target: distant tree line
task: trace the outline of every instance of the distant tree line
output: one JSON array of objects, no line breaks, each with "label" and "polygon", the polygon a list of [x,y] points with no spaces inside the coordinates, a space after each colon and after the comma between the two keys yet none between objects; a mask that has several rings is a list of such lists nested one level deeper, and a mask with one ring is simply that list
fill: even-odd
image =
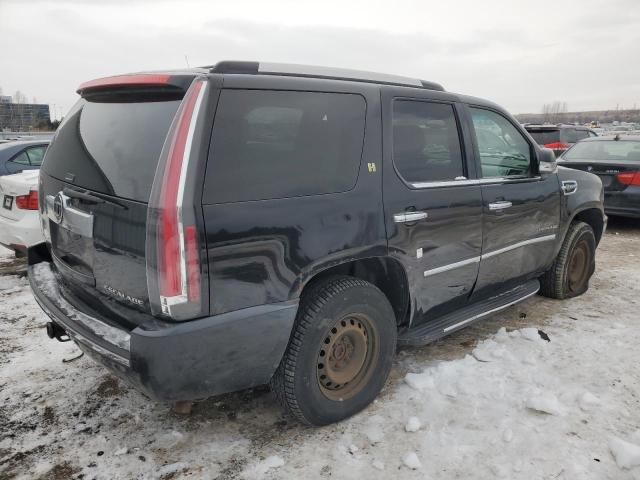
[{"label": "distant tree line", "polygon": [[584,124],[593,121],[597,121],[601,123],[610,123],[615,121],[626,122],[640,122],[640,109],[618,109],[575,112],[569,112],[567,103],[562,101],[555,101],[548,104],[544,104],[540,113],[527,113],[515,115],[521,123],[577,123]]}]

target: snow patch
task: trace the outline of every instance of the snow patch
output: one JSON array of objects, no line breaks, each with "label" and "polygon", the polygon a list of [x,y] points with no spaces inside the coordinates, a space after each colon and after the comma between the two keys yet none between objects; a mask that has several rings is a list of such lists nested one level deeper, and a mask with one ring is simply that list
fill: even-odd
[{"label": "snow patch", "polygon": [[600,399],[591,393],[589,392],[585,392],[580,396],[578,401],[580,406],[581,410],[585,411],[589,411],[593,407],[600,405],[601,403]]},{"label": "snow patch", "polygon": [[630,469],[634,467],[640,466],[640,446],[623,440],[616,437],[612,437],[609,442],[609,448],[615,459],[618,466],[624,469]]},{"label": "snow patch", "polygon": [[422,468],[422,465],[416,453],[414,452],[408,452],[403,455],[402,460],[403,464],[409,468],[413,470]]},{"label": "snow patch", "polygon": [[424,371],[426,372],[420,374],[412,373],[408,373],[405,377],[405,382],[412,388],[418,391],[422,391],[428,389],[434,388],[435,384],[433,377],[429,371]]},{"label": "snow patch", "polygon": [[551,392],[544,392],[530,396],[526,401],[526,407],[532,410],[553,415],[563,415],[564,411],[563,407],[556,396]]},{"label": "snow patch", "polygon": [[418,431],[421,427],[422,426],[420,421],[417,417],[413,416],[409,417],[405,425],[405,431],[410,432],[414,432]]}]

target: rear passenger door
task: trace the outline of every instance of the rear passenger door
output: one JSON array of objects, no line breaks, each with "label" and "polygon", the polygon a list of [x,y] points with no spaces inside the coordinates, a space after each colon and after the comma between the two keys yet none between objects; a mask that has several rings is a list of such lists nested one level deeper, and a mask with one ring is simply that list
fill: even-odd
[{"label": "rear passenger door", "polygon": [[460,118],[460,106],[446,93],[410,90],[412,96],[406,96],[407,89],[396,89],[389,87],[383,92],[384,144],[384,166],[383,185],[385,220],[390,255],[402,263],[408,275],[415,325],[437,317],[465,304],[476,280],[482,245],[482,203],[480,186],[475,179],[476,173],[473,163],[468,161],[469,133]]},{"label": "rear passenger door", "polygon": [[514,121],[501,112],[482,106],[470,106],[468,112],[474,134],[474,140],[482,190],[484,221],[482,257],[474,297],[491,296],[501,290],[517,286],[520,282],[540,274],[553,260],[554,247],[559,224],[560,212],[559,186],[556,174],[541,176],[538,171],[533,145]]}]

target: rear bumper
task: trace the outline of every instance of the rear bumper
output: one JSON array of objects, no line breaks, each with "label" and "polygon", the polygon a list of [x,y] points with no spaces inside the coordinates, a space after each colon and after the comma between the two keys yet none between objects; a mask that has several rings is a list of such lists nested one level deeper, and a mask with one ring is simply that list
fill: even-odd
[{"label": "rear bumper", "polygon": [[64,329],[83,351],[155,400],[164,401],[194,400],[251,387],[267,383],[275,371],[286,348],[297,310],[297,302],[263,305],[191,321],[177,323],[155,320],[129,331],[87,315],[74,308],[61,294],[54,271],[48,261],[29,266],[29,280],[37,302],[52,321]]},{"label": "rear bumper", "polygon": [[44,240],[40,226],[38,212],[34,211],[27,214],[20,220],[12,220],[0,215],[0,244],[1,244],[13,250],[24,252],[30,247],[43,242]]},{"label": "rear bumper", "polygon": [[636,186],[629,186],[622,191],[605,192],[604,204],[605,212],[610,215],[636,218],[640,218],[640,187]]}]

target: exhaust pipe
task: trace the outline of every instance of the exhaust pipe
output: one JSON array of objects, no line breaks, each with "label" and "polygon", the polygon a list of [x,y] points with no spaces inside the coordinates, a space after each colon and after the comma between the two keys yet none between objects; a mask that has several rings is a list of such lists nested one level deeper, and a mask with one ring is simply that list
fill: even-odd
[{"label": "exhaust pipe", "polygon": [[46,327],[47,336],[51,339],[56,339],[61,342],[66,342],[71,340],[70,338],[64,329],[55,323],[51,322],[47,322]]}]

